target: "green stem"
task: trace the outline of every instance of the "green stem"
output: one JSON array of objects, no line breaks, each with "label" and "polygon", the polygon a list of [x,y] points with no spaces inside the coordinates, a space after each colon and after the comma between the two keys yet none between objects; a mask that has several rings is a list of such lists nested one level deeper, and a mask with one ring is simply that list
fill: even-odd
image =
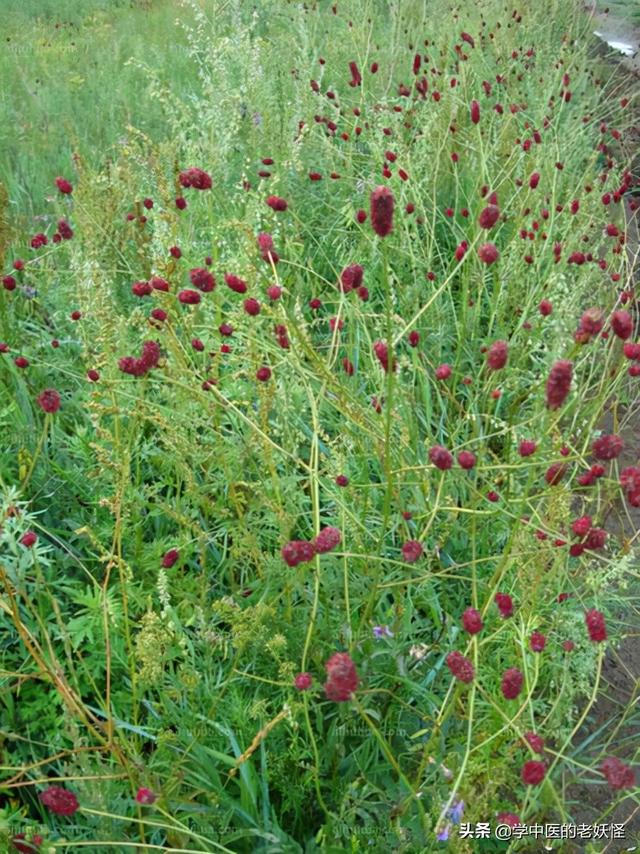
[{"label": "green stem", "polygon": [[[391,427],[393,412],[394,364],[395,359],[393,338],[391,290],[389,274],[388,253],[386,243],[382,242],[382,266],[383,286],[385,294],[385,318],[388,367],[386,378],[385,420],[384,437],[384,458],[383,465],[386,485],[383,508],[383,515],[380,536],[376,551],[381,554],[383,547],[390,515],[394,480],[391,455]],[[375,604],[382,564],[375,569],[370,595],[360,624],[365,626],[369,619]]]},{"label": "green stem", "polygon": [[37,462],[42,450],[51,421],[51,414],[46,412],[43,428],[27,474],[22,484],[22,488],[25,489],[29,482],[34,471]]},{"label": "green stem", "polygon": [[391,765],[402,782],[410,794],[411,798],[415,800],[421,817],[424,830],[428,829],[427,819],[423,804],[420,799],[421,792],[416,791],[400,767],[390,747],[371,718],[367,714],[360,704],[357,698],[353,697],[353,702],[360,715],[375,737]]}]

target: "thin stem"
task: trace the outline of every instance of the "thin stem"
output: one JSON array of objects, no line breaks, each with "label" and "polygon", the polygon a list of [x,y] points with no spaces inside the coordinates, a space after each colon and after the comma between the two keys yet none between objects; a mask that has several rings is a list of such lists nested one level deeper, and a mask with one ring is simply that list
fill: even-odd
[{"label": "thin stem", "polygon": [[34,471],[37,462],[40,455],[49,429],[52,419],[51,413],[47,413],[46,412],[42,431],[39,438],[37,446],[32,459],[30,467],[22,483],[22,488],[25,489],[29,482]]}]

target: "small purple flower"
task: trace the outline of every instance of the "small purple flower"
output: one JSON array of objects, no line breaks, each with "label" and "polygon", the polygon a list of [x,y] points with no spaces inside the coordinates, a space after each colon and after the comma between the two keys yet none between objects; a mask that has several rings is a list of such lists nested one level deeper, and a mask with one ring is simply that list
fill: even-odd
[{"label": "small purple flower", "polygon": [[449,837],[450,825],[448,824],[439,832],[438,832],[436,837],[438,841],[447,841]]},{"label": "small purple flower", "polygon": [[459,800],[450,807],[449,812],[449,816],[454,824],[459,824],[461,820],[464,809],[464,800]]},{"label": "small purple flower", "polygon": [[382,626],[373,626],[373,632],[375,639],[380,639],[384,637],[393,637],[393,634],[387,625]]}]

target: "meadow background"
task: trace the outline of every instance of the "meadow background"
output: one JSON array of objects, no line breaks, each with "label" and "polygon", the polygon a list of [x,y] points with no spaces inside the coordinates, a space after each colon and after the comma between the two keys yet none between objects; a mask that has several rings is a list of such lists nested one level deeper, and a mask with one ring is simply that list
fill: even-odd
[{"label": "meadow background", "polygon": [[[630,841],[638,835],[638,394],[640,355],[632,233],[639,195],[636,157],[638,82],[596,53],[589,17],[579,3],[549,0],[537,3],[314,2],[4,1],[2,27],[0,118],[0,523],[0,827],[7,851],[156,851],[540,851],[540,839],[517,833],[509,840],[462,838],[459,823],[621,822]],[[372,192],[382,185],[394,196],[392,231],[382,237]],[[558,851],[604,851],[606,840],[553,843]],[[212,178],[208,189],[185,186],[194,167]],[[610,666],[624,672],[629,688],[611,688]]]}]

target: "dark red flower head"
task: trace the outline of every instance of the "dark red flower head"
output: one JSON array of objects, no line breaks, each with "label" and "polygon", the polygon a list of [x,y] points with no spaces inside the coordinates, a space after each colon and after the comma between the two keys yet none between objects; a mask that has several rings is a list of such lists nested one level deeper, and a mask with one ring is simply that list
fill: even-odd
[{"label": "dark red flower head", "polygon": [[545,777],[546,769],[543,762],[536,760],[529,760],[522,766],[521,776],[524,783],[528,785],[537,785],[541,783]]},{"label": "dark red flower head", "polygon": [[163,556],[161,564],[163,568],[170,568],[178,561],[180,554],[178,549],[173,548],[167,551]]},{"label": "dark red flower head", "polygon": [[617,311],[613,313],[611,320],[611,325],[615,335],[623,340],[629,339],[633,331],[633,322],[630,314],[625,311]]},{"label": "dark red flower head", "polygon": [[325,663],[325,669],[328,677],[324,687],[327,699],[337,702],[345,702],[350,700],[353,693],[357,690],[359,682],[355,665],[348,653],[336,653]]},{"label": "dark red flower head", "polygon": [[479,224],[481,228],[489,230],[495,226],[500,216],[500,211],[497,205],[490,204],[483,209],[479,217]]},{"label": "dark red flower head", "polygon": [[281,552],[282,556],[289,567],[294,567],[301,563],[307,562],[313,559],[316,552],[314,544],[310,542],[302,540],[295,540],[283,545]]},{"label": "dark red flower head", "polygon": [[536,451],[537,445],[535,441],[531,440],[522,440],[519,445],[519,453],[522,457],[526,457],[532,455]]},{"label": "dark red flower head", "polygon": [[523,680],[523,674],[516,668],[509,668],[504,672],[501,685],[502,694],[507,699],[516,699],[522,690]]},{"label": "dark red flower head", "polygon": [[28,548],[32,548],[38,540],[36,533],[32,531],[26,531],[24,535],[20,539],[21,544]]},{"label": "dark red flower head", "polygon": [[285,211],[288,206],[287,200],[277,196],[273,195],[266,198],[266,204],[273,210],[279,212]]},{"label": "dark red flower head", "polygon": [[591,307],[584,312],[580,319],[576,333],[575,339],[585,344],[591,337],[596,335],[603,329],[605,320],[603,311],[596,307]]},{"label": "dark red flower head", "polygon": [[537,653],[543,651],[546,644],[546,637],[539,632],[533,632],[530,638],[530,647],[532,651]]},{"label": "dark red flower head", "polygon": [[561,407],[568,396],[572,379],[573,366],[572,362],[565,360],[559,360],[554,363],[551,369],[546,386],[546,404],[549,409],[555,410]]},{"label": "dark red flower head", "polygon": [[61,403],[60,395],[55,389],[46,389],[38,396],[37,401],[42,410],[46,413],[53,414],[59,410]]},{"label": "dark red flower head", "polygon": [[48,244],[48,239],[46,235],[42,232],[35,235],[30,242],[31,248],[36,249],[40,248]]},{"label": "dark red flower head", "polygon": [[257,241],[258,248],[261,253],[265,254],[271,251],[273,247],[273,241],[272,236],[268,233],[262,232],[258,234]]},{"label": "dark red flower head", "polygon": [[622,452],[624,448],[624,442],[622,438],[615,434],[601,436],[594,441],[592,447],[593,456],[597,459],[606,461],[617,458]]},{"label": "dark red flower head", "polygon": [[640,507],[640,467],[635,467],[631,466],[624,469],[620,474],[620,484],[623,489],[630,504],[634,507]]},{"label": "dark red flower head", "polygon": [[71,194],[73,190],[73,186],[69,181],[62,177],[58,177],[55,179],[55,183],[59,191],[63,194]]},{"label": "dark red flower head", "polygon": [[197,304],[201,302],[201,295],[196,291],[189,289],[183,289],[178,293],[177,297],[180,302],[185,305],[193,305]]},{"label": "dark red flower head", "polygon": [[588,515],[584,515],[573,522],[571,526],[573,532],[576,536],[585,537],[588,533],[592,526],[592,517]]},{"label": "dark red flower head", "polygon": [[553,486],[558,484],[565,476],[568,470],[568,466],[566,463],[556,462],[549,466],[545,474],[545,479],[548,484]]},{"label": "dark red flower head", "polygon": [[141,298],[147,296],[148,296],[152,293],[153,289],[152,285],[147,281],[137,281],[132,284],[131,290],[134,295]]},{"label": "dark red flower head", "polygon": [[404,560],[409,563],[415,563],[422,555],[424,550],[422,545],[419,541],[411,540],[403,544],[402,549],[402,555]]},{"label": "dark red flower head", "polygon": [[154,803],[157,798],[153,791],[146,787],[139,787],[135,798],[137,802],[143,805],[150,805]]},{"label": "dark red flower head", "polygon": [[180,172],[179,178],[180,184],[184,187],[190,187],[199,190],[204,190],[212,188],[212,180],[210,175],[201,169],[196,167],[192,167]]},{"label": "dark red flower head", "polygon": [[349,67],[351,74],[351,79],[348,84],[353,87],[356,87],[360,85],[362,80],[361,74],[355,61],[349,62]]},{"label": "dark red flower head", "polygon": [[449,470],[452,466],[453,458],[450,452],[446,448],[436,445],[429,449],[429,459],[435,466],[441,470]]},{"label": "dark red flower head", "polygon": [[51,811],[59,815],[73,815],[79,808],[79,803],[74,793],[62,787],[56,786],[50,786],[38,795],[41,801]]},{"label": "dark red flower head", "polygon": [[321,530],[313,542],[316,553],[320,554],[328,552],[332,550],[341,543],[341,533],[339,529],[331,526],[327,526]]},{"label": "dark red flower head", "polygon": [[475,672],[472,662],[458,651],[452,651],[447,656],[445,660],[447,666],[454,677],[460,681],[468,683],[474,680]]},{"label": "dark red flower head", "polygon": [[294,684],[297,690],[302,691],[308,690],[311,687],[313,679],[311,673],[307,672],[302,672],[297,675],[294,680]]},{"label": "dark red flower head", "polygon": [[169,284],[166,280],[162,278],[157,276],[152,276],[149,282],[153,290],[156,290],[162,292],[169,292]]},{"label": "dark red flower head", "polygon": [[585,614],[585,621],[590,639],[594,642],[599,642],[607,640],[607,634],[604,616],[601,612],[595,609],[590,609]]},{"label": "dark red flower head", "polygon": [[380,237],[384,237],[391,233],[393,226],[394,196],[392,192],[385,186],[377,186],[371,194],[370,203],[370,213],[372,226],[376,234]]},{"label": "dark red flower head", "polygon": [[584,542],[584,549],[596,550],[604,547],[608,535],[605,529],[594,527],[589,530],[586,540]]},{"label": "dark red flower head", "polygon": [[160,358],[160,348],[156,341],[147,341],[143,343],[142,353],[139,359],[130,356],[121,358],[118,363],[121,371],[136,376],[142,376],[158,365]]},{"label": "dark red flower head", "polygon": [[190,270],[190,279],[192,284],[201,291],[207,293],[214,290],[216,284],[214,276],[205,268],[194,268]]},{"label": "dark red flower head", "polygon": [[341,273],[340,280],[341,289],[344,293],[348,293],[353,289],[361,286],[363,279],[363,268],[357,264],[353,264],[346,267]]},{"label": "dark red flower head", "polygon": [[160,359],[160,348],[157,342],[149,340],[143,343],[142,352],[141,356],[139,360],[145,372],[146,372],[157,366]]},{"label": "dark red flower head", "polygon": [[383,341],[379,340],[374,343],[373,348],[374,352],[386,374],[392,369],[395,370],[397,366],[396,360],[393,356],[390,363],[387,343]]},{"label": "dark red flower head", "polygon": [[489,265],[498,260],[499,254],[497,247],[492,243],[488,242],[480,246],[478,250],[478,257],[483,263]]},{"label": "dark red flower head", "polygon": [[502,340],[499,340],[492,343],[487,353],[487,361],[488,367],[492,370],[497,370],[501,369],[506,365],[508,357],[508,345],[506,341]]},{"label": "dark red flower head", "polygon": [[245,312],[251,316],[257,316],[260,312],[261,307],[259,301],[252,296],[244,301],[243,306]]},{"label": "dark red flower head", "polygon": [[469,607],[463,612],[462,619],[462,623],[465,630],[470,634],[476,634],[482,630],[483,626],[480,612],[476,608]]},{"label": "dark red flower head", "polygon": [[616,757],[606,757],[600,766],[602,774],[605,776],[610,787],[615,790],[631,788],[635,787],[635,775],[633,769],[628,765],[624,763]]},{"label": "dark red flower head", "polygon": [[471,452],[466,450],[461,450],[457,455],[457,459],[458,463],[463,469],[468,470],[472,469],[476,463],[476,459],[475,455]]},{"label": "dark red flower head", "polygon": [[501,593],[496,593],[495,600],[496,604],[503,618],[507,618],[512,616],[513,612],[513,603],[512,598],[509,594]]},{"label": "dark red flower head", "polygon": [[539,754],[542,754],[544,750],[544,739],[537,734],[531,731],[524,732],[524,737],[528,744],[529,744],[533,751]]}]

